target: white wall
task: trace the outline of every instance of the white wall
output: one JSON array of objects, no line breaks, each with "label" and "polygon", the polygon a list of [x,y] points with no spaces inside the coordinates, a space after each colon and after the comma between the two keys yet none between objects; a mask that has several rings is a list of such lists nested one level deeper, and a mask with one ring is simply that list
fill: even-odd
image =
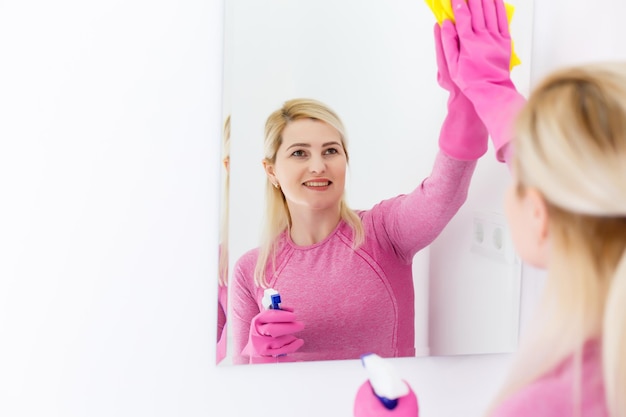
[{"label": "white wall", "polygon": [[[365,376],[355,362],[343,361],[287,365],[272,369],[270,380],[264,367],[214,367],[215,287],[206,277],[216,272],[218,168],[220,88],[221,5],[199,0],[88,3],[67,1],[0,2],[0,415],[7,416],[267,416],[279,414],[292,416],[350,415],[353,395]],[[621,0],[587,2],[582,0],[538,0],[535,5],[536,18],[533,67],[535,78],[558,66],[579,61],[626,57],[622,44],[626,31],[621,22],[626,6]],[[507,355],[396,360],[402,373],[419,393],[423,416],[479,415],[504,374],[509,360]],[[534,302],[528,298],[541,283],[542,273],[524,271],[524,318]]]}]

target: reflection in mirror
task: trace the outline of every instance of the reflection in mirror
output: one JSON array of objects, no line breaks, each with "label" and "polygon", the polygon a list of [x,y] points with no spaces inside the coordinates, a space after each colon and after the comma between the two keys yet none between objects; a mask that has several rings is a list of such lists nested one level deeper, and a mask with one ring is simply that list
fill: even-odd
[{"label": "reflection in mirror", "polygon": [[[230,267],[227,357],[222,363],[250,362],[241,352],[251,339],[241,332],[237,335],[233,305],[247,297],[255,303],[257,312],[240,321],[244,324],[262,311],[263,287],[236,287],[234,263],[259,246],[264,217],[265,185],[274,177],[281,176],[280,164],[261,164],[268,157],[263,144],[264,128],[267,117],[291,98],[310,97],[332,108],[342,123],[326,120],[339,135],[333,141],[350,156],[345,179],[345,203],[363,216],[372,216],[368,227],[375,229],[387,223],[377,217],[376,204],[387,207],[397,200],[409,200],[426,177],[425,185],[436,184],[437,176],[452,172],[438,153],[439,130],[446,115],[447,94],[437,83],[433,33],[434,17],[423,2],[320,1],[304,2],[234,0],[226,2],[225,69],[224,89],[227,114],[233,114],[231,156],[228,247]],[[428,218],[450,209],[454,215],[432,242],[410,259],[419,244],[405,252],[402,245],[428,234],[429,228],[392,230],[396,238],[375,236],[360,247],[362,264],[353,264],[336,292],[322,286],[335,278],[347,258],[323,254],[305,268],[288,265],[293,281],[269,279],[268,285],[279,291],[284,306],[292,308],[298,321],[304,322],[304,330],[292,334],[305,344],[286,356],[278,356],[278,361],[357,358],[360,354],[380,350],[383,356],[436,355],[506,352],[515,349],[517,340],[520,280],[520,266],[509,245],[508,232],[502,219],[502,195],[508,180],[508,169],[495,161],[492,148],[477,164],[465,203],[459,210],[428,204],[419,207],[413,214]],[[530,59],[531,2],[510,2],[516,7],[511,29],[522,64],[516,68],[512,76],[521,93],[527,91]],[[399,274],[365,259],[386,244],[406,259]],[[326,227],[334,238],[341,233],[347,237],[343,250],[352,250],[353,229],[341,223],[337,228]],[[340,334],[343,327],[351,335],[368,327],[362,334],[366,341],[347,340]],[[286,235],[287,246],[297,253],[299,246],[292,235]],[[378,287],[369,279],[379,271]],[[283,194],[284,188],[267,190]],[[410,237],[398,238],[404,230]],[[355,323],[349,315],[361,316]],[[283,258],[278,252],[277,267]],[[254,270],[254,265],[246,265],[246,270]]]},{"label": "reflection in mirror", "polygon": [[[385,357],[414,356],[414,294],[412,270],[412,258],[435,239],[464,202],[475,165],[475,160],[459,160],[438,152],[429,178],[421,183],[416,177],[413,189],[404,194],[383,201],[366,210],[353,211],[345,202],[344,187],[349,151],[344,127],[339,117],[324,104],[312,99],[291,99],[270,115],[266,123],[263,165],[267,174],[264,240],[259,248],[245,253],[234,266],[231,289],[231,325],[235,363],[344,359],[355,359],[370,351]],[[274,287],[292,310],[265,309],[263,303],[264,289]],[[474,138],[472,133],[466,147],[488,138]],[[453,155],[465,149],[454,149]]]},{"label": "reflection in mirror", "polygon": [[230,176],[230,115],[228,115],[224,123],[223,127],[221,148],[222,150],[221,161],[223,169],[221,176],[222,182],[221,187],[220,214],[220,235],[218,261],[218,308],[217,315],[218,319],[217,332],[217,364],[225,358],[227,349],[226,346],[227,342],[226,329],[228,306],[227,308],[228,291],[227,293],[229,271],[228,240],[228,231]]}]

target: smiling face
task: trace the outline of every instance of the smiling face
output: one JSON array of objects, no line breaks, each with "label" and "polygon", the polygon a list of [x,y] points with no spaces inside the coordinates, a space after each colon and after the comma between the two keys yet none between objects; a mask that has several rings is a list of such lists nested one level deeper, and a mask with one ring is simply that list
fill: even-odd
[{"label": "smiling face", "polygon": [[338,212],[339,204],[344,191],[347,160],[340,133],[334,128],[323,121],[307,118],[291,121],[282,132],[282,142],[277,152],[274,165],[266,163],[265,168],[271,182],[279,185],[284,195],[290,210],[306,210]]}]

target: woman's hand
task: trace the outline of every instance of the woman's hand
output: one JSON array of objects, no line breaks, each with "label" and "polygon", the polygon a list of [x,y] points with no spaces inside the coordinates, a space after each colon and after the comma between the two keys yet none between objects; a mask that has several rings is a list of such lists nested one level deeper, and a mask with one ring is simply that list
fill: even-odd
[{"label": "woman's hand", "polygon": [[487,128],[494,143],[498,160],[508,163],[510,156],[509,144],[512,137],[512,123],[518,112],[525,103],[525,99],[518,93],[510,77],[510,60],[512,52],[512,46],[505,6],[502,0],[452,0],[456,24],[448,20],[443,22],[441,33],[442,46],[450,77],[468,99],[472,102],[477,113]]},{"label": "woman's hand", "polygon": [[[243,353],[249,356],[254,363],[268,361],[273,362],[275,358],[293,353],[303,346],[304,340],[297,338],[294,334],[304,329],[304,324],[297,320],[292,308],[281,306],[281,309],[272,309],[264,310],[257,314],[251,322],[249,340],[247,345]],[[268,360],[259,360],[264,358]]]},{"label": "woman's hand", "polygon": [[460,160],[474,160],[480,158],[488,149],[488,135],[487,130],[482,121],[477,114],[472,103],[461,91],[451,78],[443,48],[440,27],[438,23],[434,26],[434,33],[437,68],[437,80],[440,86],[449,92],[449,96],[447,104],[448,112],[440,131],[439,146],[447,155]]},{"label": "woman's hand", "polygon": [[485,84],[506,85],[513,86],[510,77],[510,60],[512,52],[512,46],[505,6],[502,0],[454,0],[453,5],[456,25],[449,20],[443,21],[442,35],[443,47],[448,67],[452,78],[462,91],[471,93],[473,88],[483,88]]}]

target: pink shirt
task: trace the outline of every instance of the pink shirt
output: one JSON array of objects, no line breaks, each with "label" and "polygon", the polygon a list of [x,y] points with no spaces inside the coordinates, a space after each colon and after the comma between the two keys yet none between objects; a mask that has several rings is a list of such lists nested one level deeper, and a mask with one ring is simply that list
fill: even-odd
[{"label": "pink shirt", "polygon": [[216,350],[217,362],[218,363],[224,359],[227,353],[226,341],[227,339],[226,333],[227,307],[227,286],[219,285],[218,288],[218,310],[217,314],[218,318],[217,333],[217,346]]},{"label": "pink shirt", "polygon": [[574,390],[574,383],[577,377],[576,363],[573,358],[569,358],[555,369],[514,394],[497,407],[491,417],[525,417],[529,416],[538,417],[608,417],[609,415],[606,407],[604,387],[602,376],[601,344],[595,340],[586,344],[582,357],[581,364],[580,414],[576,413]]},{"label": "pink shirt", "polygon": [[[304,347],[290,356],[290,360],[356,359],[365,353],[376,353],[383,357],[414,356],[414,299],[412,269],[412,261],[415,254],[434,240],[465,201],[476,162],[455,160],[440,152],[437,157],[431,174],[413,192],[382,201],[369,210],[359,212],[365,231],[365,242],[356,250],[352,249],[353,234],[351,229],[343,220],[325,240],[310,246],[296,246],[286,232],[279,237],[275,272],[270,259],[266,272],[270,286],[280,293],[284,305],[293,307],[298,319],[305,323],[305,329],[296,335],[304,340]],[[264,289],[255,285],[253,276],[259,248],[246,252],[235,264],[231,289],[233,343],[235,352],[234,363],[248,363],[249,358],[240,354],[247,343],[251,319],[260,312]]]}]

